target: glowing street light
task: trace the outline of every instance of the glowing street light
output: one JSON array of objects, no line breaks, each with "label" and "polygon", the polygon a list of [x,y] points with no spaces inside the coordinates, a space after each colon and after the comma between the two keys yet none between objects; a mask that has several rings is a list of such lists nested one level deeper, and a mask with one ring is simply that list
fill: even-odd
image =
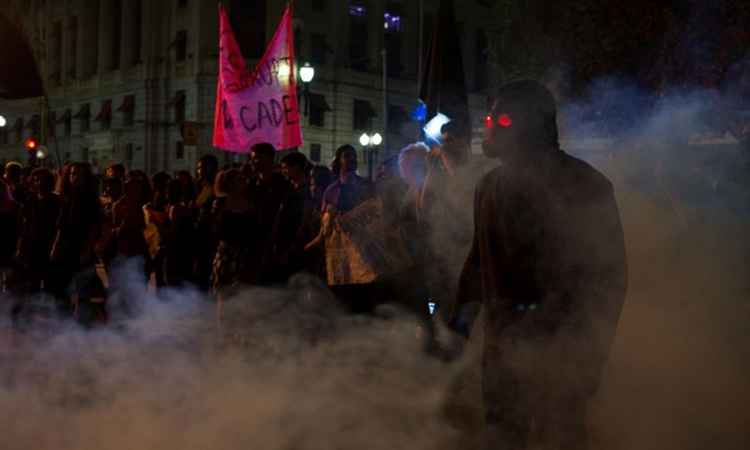
[{"label": "glowing street light", "polygon": [[370,180],[374,179],[373,178],[373,155],[375,151],[375,147],[379,146],[383,141],[382,135],[377,132],[371,135],[364,133],[359,137],[359,142],[365,150],[368,162],[368,175]]},{"label": "glowing street light", "polygon": [[36,158],[39,159],[45,159],[48,155],[49,153],[47,147],[43,145],[40,145],[37,150],[36,153]]},{"label": "glowing street light", "polygon": [[[314,77],[315,73],[315,69],[308,63],[304,63],[304,64],[299,70],[299,77],[302,82],[302,94],[304,102],[304,115],[307,117],[309,114],[309,103],[310,101],[309,86]],[[299,93],[300,88],[298,84],[297,88],[298,90],[298,98],[299,100],[300,91]]]},{"label": "glowing street light", "polygon": [[302,82],[306,84],[311,82],[315,75],[315,70],[310,64],[306,62],[299,70],[300,78]]},{"label": "glowing street light", "polygon": [[5,117],[1,115],[0,116],[0,128],[5,127],[7,123],[7,121]]}]

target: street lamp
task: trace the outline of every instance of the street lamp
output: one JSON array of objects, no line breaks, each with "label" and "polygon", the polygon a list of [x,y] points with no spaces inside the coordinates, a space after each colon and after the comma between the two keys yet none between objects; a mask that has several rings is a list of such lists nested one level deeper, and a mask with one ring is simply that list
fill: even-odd
[{"label": "street lamp", "polygon": [[309,85],[313,79],[315,75],[315,70],[310,64],[306,62],[299,70],[299,76],[303,86],[304,111],[304,115],[307,117],[309,114]]},{"label": "street lamp", "polygon": [[0,128],[5,127],[7,123],[7,121],[5,117],[1,115],[0,116]]},{"label": "street lamp", "polygon": [[359,142],[364,148],[367,157],[368,165],[368,176],[371,181],[373,178],[373,155],[376,150],[375,148],[381,144],[383,140],[382,136],[377,132],[371,135],[364,133],[359,137]]},{"label": "street lamp", "polygon": [[302,82],[306,84],[310,83],[313,79],[315,74],[315,70],[310,64],[306,62],[299,70],[300,74],[300,78]]}]

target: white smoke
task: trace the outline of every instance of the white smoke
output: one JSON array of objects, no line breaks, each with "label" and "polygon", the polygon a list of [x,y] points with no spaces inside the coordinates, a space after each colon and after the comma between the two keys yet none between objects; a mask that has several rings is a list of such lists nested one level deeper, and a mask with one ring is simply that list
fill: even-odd
[{"label": "white smoke", "polygon": [[142,290],[138,317],[121,318],[108,326],[86,331],[73,325],[59,325],[55,330],[16,332],[3,322],[0,349],[0,422],[4,449],[122,449],[145,448],[176,449],[215,449],[453,448],[460,433],[443,418],[447,387],[459,364],[447,364],[425,355],[417,321],[397,310],[368,318],[344,315],[327,292],[303,276],[287,289],[249,289],[227,302],[222,323],[217,323],[214,304],[192,291],[162,292],[158,298]]}]

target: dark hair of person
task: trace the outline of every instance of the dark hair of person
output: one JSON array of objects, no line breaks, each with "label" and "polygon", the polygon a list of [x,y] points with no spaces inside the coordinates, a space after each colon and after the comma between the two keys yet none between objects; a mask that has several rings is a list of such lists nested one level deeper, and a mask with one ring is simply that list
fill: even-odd
[{"label": "dark hair of person", "polygon": [[468,140],[470,136],[470,132],[469,128],[463,121],[459,120],[453,120],[444,124],[441,128],[440,132],[443,134],[448,133],[453,139],[459,139]]},{"label": "dark hair of person", "polygon": [[21,164],[15,161],[11,161],[6,164],[4,170],[5,177],[11,181],[11,182],[16,183],[20,182],[23,172],[23,168]]},{"label": "dark hair of person", "polygon": [[196,197],[196,190],[194,181],[190,172],[186,170],[182,170],[177,173],[176,179],[181,185],[181,192],[182,200],[188,203],[194,201]]},{"label": "dark hair of person", "polygon": [[325,190],[333,181],[334,177],[332,171],[327,166],[318,165],[311,168],[310,175],[313,180],[317,190],[321,192]]},{"label": "dark hair of person", "polygon": [[153,190],[159,192],[166,192],[167,186],[171,179],[171,177],[168,173],[164,172],[157,172],[152,178]]},{"label": "dark hair of person", "polygon": [[126,192],[128,183],[136,182],[140,187],[139,197],[138,202],[144,204],[149,201],[150,201],[153,195],[152,193],[151,184],[145,172],[138,170],[131,170],[128,174],[126,182],[124,187]]},{"label": "dark hair of person", "polygon": [[183,194],[183,183],[177,178],[169,180],[166,188],[167,198],[168,203],[173,205],[181,202],[185,200]]},{"label": "dark hair of person", "polygon": [[218,160],[215,155],[211,154],[207,154],[202,156],[199,160],[204,166],[205,167],[210,167],[214,169],[214,170],[218,170],[219,166]]},{"label": "dark hair of person", "polygon": [[523,116],[522,120],[514,121],[513,127],[517,128],[519,132],[527,141],[540,144],[545,144],[547,148],[559,148],[559,139],[556,118],[556,102],[552,93],[542,84],[533,80],[521,80],[506,84],[500,87],[496,99],[493,113],[512,112]]},{"label": "dark hair of person", "polygon": [[251,152],[270,159],[275,159],[276,150],[272,144],[263,142],[265,143],[260,143],[256,144],[251,147]]},{"label": "dark hair of person", "polygon": [[355,148],[351,145],[345,144],[337,148],[335,155],[334,161],[332,162],[331,169],[335,176],[340,176],[340,162],[342,155],[346,152],[351,152],[354,154],[355,168],[356,166],[357,158],[357,154]]},{"label": "dark hair of person", "polygon": [[281,163],[285,164],[289,167],[296,167],[305,170],[309,163],[307,157],[303,153],[297,152],[293,152],[286,155],[281,159]]},{"label": "dark hair of person", "polygon": [[125,166],[121,163],[117,163],[110,165],[107,169],[108,171],[112,171],[113,172],[115,177],[120,178],[124,178],[126,173],[126,171]]},{"label": "dark hair of person", "polygon": [[47,194],[53,191],[55,186],[55,177],[53,173],[48,169],[44,168],[37,168],[32,171],[31,176],[39,178],[39,184],[40,194]]},{"label": "dark hair of person", "polygon": [[87,162],[74,162],[64,168],[62,178],[59,180],[58,191],[63,198],[68,198],[74,193],[74,189],[70,181],[70,174],[74,167],[80,171],[80,176],[83,178],[81,191],[77,192],[83,196],[90,196],[97,197],[97,182],[92,172],[91,165]]}]

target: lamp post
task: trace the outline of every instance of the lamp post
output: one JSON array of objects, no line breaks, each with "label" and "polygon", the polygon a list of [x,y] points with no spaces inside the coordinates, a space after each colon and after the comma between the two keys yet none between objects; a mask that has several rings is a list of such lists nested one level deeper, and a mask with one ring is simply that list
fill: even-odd
[{"label": "lamp post", "polygon": [[383,139],[381,135],[377,132],[371,135],[364,133],[360,136],[359,141],[363,148],[366,153],[368,164],[368,177],[372,182],[373,178],[373,154],[376,150],[376,147],[382,143]]},{"label": "lamp post", "polygon": [[315,70],[310,64],[306,62],[299,70],[299,77],[302,82],[303,86],[304,110],[304,116],[308,117],[309,113],[309,85],[313,79],[315,75]]}]

